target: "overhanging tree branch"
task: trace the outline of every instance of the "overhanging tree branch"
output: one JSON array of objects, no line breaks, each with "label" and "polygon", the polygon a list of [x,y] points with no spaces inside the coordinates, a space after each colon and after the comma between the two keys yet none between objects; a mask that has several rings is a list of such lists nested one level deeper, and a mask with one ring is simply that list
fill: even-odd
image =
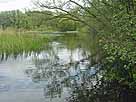
[{"label": "overhanging tree branch", "polygon": [[[59,10],[67,14],[68,15],[72,17],[65,17],[71,19],[72,19],[72,20],[80,22],[84,24],[94,31],[97,32],[99,32],[87,22],[83,20],[78,16],[75,15],[68,11],[64,9],[63,8],[64,5],[67,5],[65,4],[64,3],[62,7],[62,5],[60,6],[53,6],[47,5],[43,3],[39,2],[37,2],[37,5],[41,7],[42,8],[52,9],[55,10]],[[67,1],[67,3],[68,3],[68,2]],[[95,16],[95,15],[94,14],[94,16]]]},{"label": "overhanging tree branch", "polygon": [[100,22],[105,26],[107,25],[94,14],[91,12],[89,12],[91,11],[87,9],[89,8],[84,7],[78,3],[72,0],[68,0],[71,2],[75,4],[85,11],[95,19],[99,22]]}]

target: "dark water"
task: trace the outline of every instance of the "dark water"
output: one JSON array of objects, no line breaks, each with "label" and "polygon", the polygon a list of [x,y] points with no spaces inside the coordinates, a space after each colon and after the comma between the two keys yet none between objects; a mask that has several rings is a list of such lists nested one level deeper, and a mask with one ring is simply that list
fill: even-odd
[{"label": "dark water", "polygon": [[[66,102],[72,91],[75,87],[79,86],[83,83],[85,83],[89,76],[95,73],[94,67],[90,67],[90,63],[86,58],[90,55],[84,51],[80,48],[76,48],[71,50],[69,49],[65,46],[59,43],[55,42],[51,44],[51,48],[49,50],[43,51],[37,54],[33,53],[32,52],[29,56],[21,55],[20,55],[15,58],[11,56],[4,60],[4,57],[3,59],[0,63],[0,102]],[[93,84],[95,84],[95,80],[91,79],[93,80]]]}]

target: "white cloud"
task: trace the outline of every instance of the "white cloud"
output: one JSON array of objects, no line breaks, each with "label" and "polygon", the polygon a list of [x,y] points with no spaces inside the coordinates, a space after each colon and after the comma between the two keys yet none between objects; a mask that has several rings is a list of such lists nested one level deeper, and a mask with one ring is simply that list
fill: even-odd
[{"label": "white cloud", "polygon": [[13,10],[20,9],[21,10],[25,8],[29,8],[31,5],[31,0],[0,0],[0,11],[4,11]]}]

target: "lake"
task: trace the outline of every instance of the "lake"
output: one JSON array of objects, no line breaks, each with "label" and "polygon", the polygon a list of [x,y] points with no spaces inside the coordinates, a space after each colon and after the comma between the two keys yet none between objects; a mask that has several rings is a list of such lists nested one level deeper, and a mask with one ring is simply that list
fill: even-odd
[{"label": "lake", "polygon": [[[89,55],[89,53],[85,51],[81,48],[79,47],[72,49],[67,48],[67,46],[66,46],[61,43],[55,42],[51,42],[48,50],[43,51],[36,53],[32,52],[28,54],[23,54],[15,56],[11,56],[13,55],[7,57],[3,55],[0,62],[0,102],[58,102],[67,102],[68,99],[72,93],[72,90],[76,88],[76,87],[81,85],[84,83],[89,84],[91,83],[86,83],[86,82],[91,79],[89,77],[94,74],[95,74],[95,68],[90,66],[90,61],[87,59]],[[91,80],[95,85],[95,79],[93,78]]]}]

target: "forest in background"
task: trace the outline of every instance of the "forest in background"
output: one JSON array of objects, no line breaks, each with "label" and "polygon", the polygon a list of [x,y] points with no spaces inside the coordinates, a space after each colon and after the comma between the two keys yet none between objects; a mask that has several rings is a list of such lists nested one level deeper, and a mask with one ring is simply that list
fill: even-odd
[{"label": "forest in background", "polygon": [[[57,17],[56,18],[56,13],[51,11],[27,11],[23,12],[19,10],[15,10],[11,11],[8,11],[0,12],[0,26],[2,30],[5,30],[11,28],[9,29],[14,29],[18,30],[17,29],[29,31],[31,30],[44,31],[75,31],[77,27],[75,26],[77,26],[77,22],[70,19],[63,18]],[[63,13],[60,12],[60,15],[63,16]]]}]

